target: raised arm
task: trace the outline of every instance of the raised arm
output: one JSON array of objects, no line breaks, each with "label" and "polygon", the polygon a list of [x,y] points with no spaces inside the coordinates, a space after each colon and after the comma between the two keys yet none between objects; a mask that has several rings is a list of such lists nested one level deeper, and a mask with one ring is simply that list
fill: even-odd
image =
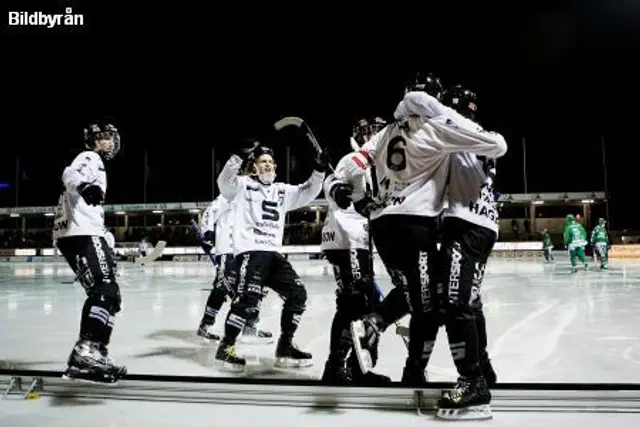
[{"label": "raised arm", "polygon": [[285,194],[285,210],[288,211],[295,210],[307,205],[315,199],[320,193],[322,191],[323,181],[326,173],[314,170],[308,180],[303,183],[298,185],[284,184]]},{"label": "raised arm", "polygon": [[240,190],[242,185],[242,180],[239,174],[240,169],[242,165],[242,159],[240,156],[233,154],[225,164],[217,179],[217,183],[221,193],[226,199],[230,201],[234,199],[236,195]]}]

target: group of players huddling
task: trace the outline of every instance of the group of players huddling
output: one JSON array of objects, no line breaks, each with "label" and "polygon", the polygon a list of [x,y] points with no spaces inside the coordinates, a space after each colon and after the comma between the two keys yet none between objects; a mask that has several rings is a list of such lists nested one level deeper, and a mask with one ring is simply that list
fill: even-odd
[{"label": "group of players huddling", "polygon": [[[215,359],[225,368],[242,372],[247,361],[234,351],[238,338],[270,342],[274,334],[257,328],[261,303],[269,287],[283,299],[275,366],[293,368],[311,366],[313,356],[294,345],[294,336],[306,308],[307,290],[289,261],[281,254],[286,212],[308,206],[323,190],[330,206],[323,230],[322,251],[333,269],[337,286],[336,310],[331,327],[330,350],[321,381],[330,384],[388,384],[390,379],[371,371],[378,359],[379,336],[392,324],[409,314],[408,354],[400,382],[417,388],[427,383],[426,370],[440,326],[446,327],[450,350],[460,377],[453,389],[444,392],[439,402],[439,418],[490,418],[490,386],[497,381],[486,350],[487,337],[480,293],[486,263],[498,234],[498,214],[494,186],[496,159],[506,154],[507,144],[500,134],[485,130],[475,122],[476,94],[459,85],[445,91],[437,77],[427,73],[415,73],[389,124],[380,118],[357,120],[353,136],[358,149],[340,159],[332,169],[327,154],[318,151],[311,176],[299,186],[277,182],[273,150],[258,143],[237,147],[216,180],[221,194],[202,215],[202,248],[217,261],[217,273],[197,334],[207,340],[220,341]],[[54,226],[54,241],[88,294],[83,310],[79,339],[70,354],[66,377],[113,384],[127,372],[108,356],[107,348],[121,298],[112,255],[105,238],[103,205],[107,184],[103,161],[113,158],[121,146],[118,130],[109,123],[94,123],[85,130],[86,148],[63,173],[63,189]],[[394,285],[386,297],[381,295],[373,276],[373,243]],[[210,330],[225,300],[231,301],[221,338]]]}]

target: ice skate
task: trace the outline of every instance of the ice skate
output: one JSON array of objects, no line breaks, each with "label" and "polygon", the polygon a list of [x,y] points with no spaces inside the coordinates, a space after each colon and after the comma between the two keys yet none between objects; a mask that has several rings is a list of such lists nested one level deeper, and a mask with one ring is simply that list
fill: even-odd
[{"label": "ice skate", "polygon": [[282,368],[299,368],[312,366],[313,362],[312,356],[310,353],[302,351],[294,344],[287,340],[280,339],[277,344],[276,353],[276,359],[275,366]]},{"label": "ice skate", "polygon": [[97,343],[86,340],[80,340],[74,347],[68,359],[68,366],[61,378],[99,384],[116,385],[119,378],[126,374],[126,367],[114,365],[112,360],[108,357],[106,348]]},{"label": "ice skate", "polygon": [[[353,351],[347,362],[347,368],[351,373],[351,378],[353,385],[385,386],[392,382],[390,378],[384,375],[369,371],[363,374],[360,368],[358,360]],[[375,363],[377,355],[372,358]]]},{"label": "ice skate", "polygon": [[243,358],[238,356],[235,351],[235,346],[222,342],[218,348],[215,358],[217,362],[221,365],[222,370],[239,373],[243,371],[246,365],[246,360]]},{"label": "ice skate", "polygon": [[377,347],[381,329],[379,324],[380,322],[376,316],[372,315],[356,321],[351,323],[351,334],[357,359],[363,374],[369,372],[373,367],[372,353],[373,349]]},{"label": "ice skate", "polygon": [[241,334],[238,338],[238,341],[242,343],[253,344],[268,344],[274,342],[273,334],[269,331],[265,331],[253,326],[245,326]]},{"label": "ice skate", "polygon": [[483,420],[492,419],[492,415],[490,407],[491,395],[484,377],[473,378],[460,377],[454,389],[443,393],[442,397],[438,403],[437,418],[449,420]]},{"label": "ice skate", "polygon": [[202,323],[197,331],[197,336],[201,337],[202,338],[207,342],[212,341],[220,341],[220,336],[212,332],[213,326],[213,324],[209,325]]},{"label": "ice skate", "polygon": [[325,366],[321,380],[323,383],[331,385],[346,385],[351,383],[352,379],[350,371],[344,366],[344,363],[334,363],[330,360],[328,360],[325,365]]}]

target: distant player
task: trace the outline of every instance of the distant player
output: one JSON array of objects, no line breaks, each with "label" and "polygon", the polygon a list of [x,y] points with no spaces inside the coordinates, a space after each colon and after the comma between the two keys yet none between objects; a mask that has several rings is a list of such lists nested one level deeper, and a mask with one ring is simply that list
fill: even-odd
[{"label": "distant player", "polygon": [[54,243],[76,275],[87,294],[81,317],[80,335],[69,357],[65,377],[107,383],[115,383],[119,377],[126,373],[126,367],[115,365],[108,355],[108,348],[116,314],[121,310],[121,295],[114,271],[113,255],[105,236],[104,213],[103,204],[107,187],[107,177],[103,161],[112,159],[120,150],[120,134],[112,124],[90,124],[83,133],[87,150],[78,155],[62,174],[63,190],[57,207],[53,232]]},{"label": "distant player", "polygon": [[312,362],[312,355],[297,348],[292,341],[302,315],[306,309],[307,292],[297,273],[281,253],[286,213],[305,206],[315,199],[321,191],[327,163],[323,158],[316,158],[313,173],[307,181],[299,185],[292,185],[275,181],[276,167],[272,150],[263,146],[257,146],[250,155],[251,176],[238,175],[243,161],[241,151],[228,160],[217,179],[222,196],[236,204],[233,235],[233,244],[237,274],[238,298],[232,303],[225,325],[225,332],[216,355],[217,360],[223,362],[225,367],[237,371],[242,371],[247,361],[234,352],[236,339],[247,323],[258,315],[258,307],[263,296],[262,286],[268,286],[279,294],[284,300],[281,317],[281,333],[276,350],[276,366],[289,367],[309,366]]},{"label": "distant player", "polygon": [[[386,384],[390,382],[390,378],[370,372],[363,373],[355,354],[352,350],[353,342],[350,331],[351,322],[373,311],[380,299],[373,278],[367,219],[355,211],[349,196],[352,190],[350,186],[335,180],[334,175],[329,175],[324,182],[324,191],[329,203],[329,208],[322,232],[321,248],[328,261],[332,266],[337,286],[336,311],[333,318],[330,336],[330,353],[323,372],[322,381],[333,384],[365,383],[372,384]],[[380,121],[361,119],[355,124],[353,137],[357,144],[362,144],[367,141]],[[373,366],[377,358],[377,344],[372,347]],[[367,186],[363,177],[362,187]]]},{"label": "distant player", "polygon": [[[153,247],[148,241],[146,237],[143,237],[138,245],[137,249],[140,257],[142,258],[146,257],[153,248]],[[141,265],[144,265],[144,262],[141,262]]]},{"label": "distant player", "polygon": [[600,257],[600,266],[602,271],[608,269],[608,261],[609,239],[606,227],[606,222],[604,218],[600,218],[598,221],[598,225],[593,229],[591,234],[590,243],[593,249],[594,257],[594,263]]},{"label": "distant player", "polygon": [[554,263],[553,248],[553,244],[549,232],[545,227],[541,234],[542,240],[543,250],[545,261],[549,263],[549,262]]},{"label": "distant player", "polygon": [[576,221],[574,215],[570,214],[566,218],[566,222],[563,234],[564,243],[569,252],[571,265],[572,269],[572,273],[576,273],[578,271],[576,259],[579,259],[583,264],[585,270],[589,269],[585,254],[585,247],[587,244],[587,234],[582,224]]},{"label": "distant player", "polygon": [[[198,329],[197,335],[210,340],[220,340],[219,336],[213,333],[212,329],[219,311],[228,297],[231,302],[235,299],[237,288],[235,263],[233,251],[232,237],[235,215],[235,205],[220,194],[207,208],[204,212],[201,223],[201,230],[203,234],[202,246],[205,253],[214,252],[217,266],[216,275],[213,282],[213,287],[208,298],[203,316]],[[259,330],[256,326],[258,319],[256,316],[252,323],[247,322],[242,334],[246,341],[257,341],[266,343],[271,342],[273,338],[271,332]]]}]

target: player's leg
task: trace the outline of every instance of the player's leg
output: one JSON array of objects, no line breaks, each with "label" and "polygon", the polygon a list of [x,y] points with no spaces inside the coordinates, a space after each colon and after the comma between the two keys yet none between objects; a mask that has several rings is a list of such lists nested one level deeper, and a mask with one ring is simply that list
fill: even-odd
[{"label": "player's leg", "polygon": [[241,371],[246,364],[246,360],[235,354],[235,345],[238,337],[248,321],[258,316],[258,309],[262,295],[262,286],[272,266],[273,252],[252,251],[239,254],[235,258],[237,297],[232,303],[226,319],[224,334],[216,354],[216,360],[222,362],[225,368],[235,371]]},{"label": "player's leg", "polygon": [[445,237],[443,241],[445,260],[442,305],[451,354],[460,376],[454,389],[447,393],[439,403],[439,416],[458,417],[470,408],[477,409],[484,418],[489,411],[488,406],[491,396],[479,362],[480,343],[476,320],[477,309],[474,305],[480,293],[481,278],[484,273],[484,262],[492,244],[490,230],[481,229],[456,219],[445,226]]},{"label": "player's leg", "polygon": [[350,250],[325,250],[324,253],[327,260],[332,266],[337,287],[336,309],[331,326],[328,358],[326,362],[322,378],[322,382],[342,384],[350,382],[351,378],[346,366],[346,361],[352,346],[352,341],[349,328],[352,320],[351,311],[347,301],[353,295],[351,291],[353,286],[353,271],[351,263]]},{"label": "player's leg", "polygon": [[425,219],[421,218],[413,223],[407,223],[403,229],[405,236],[401,239],[407,243],[404,247],[402,252],[395,262],[402,273],[404,281],[407,285],[411,314],[409,325],[409,336],[408,357],[405,364],[401,381],[406,384],[420,386],[426,382],[426,368],[429,362],[442,321],[439,310],[439,298],[437,288],[438,284],[442,282],[440,272],[442,263],[437,248],[435,226]]},{"label": "player's leg", "polygon": [[588,265],[585,253],[585,249],[584,245],[579,247],[575,248],[575,253],[578,258],[583,264],[585,271],[588,267]]},{"label": "player's leg", "polygon": [[268,287],[264,286],[262,288],[262,296],[258,304],[257,310],[257,314],[255,317],[247,319],[247,322],[239,338],[239,342],[266,344],[273,342],[273,332],[261,329],[258,326],[260,319],[260,312],[262,307],[262,303],[268,294]]},{"label": "player's leg", "polygon": [[598,252],[600,257],[601,269],[607,269],[608,267],[608,246],[606,242],[597,242],[596,245],[597,252]]},{"label": "player's leg", "polygon": [[[374,313],[376,308],[380,303],[380,292],[373,279],[372,262],[369,250],[358,249],[350,251],[350,258],[353,282],[353,291],[349,298],[345,292],[345,298],[342,302],[339,295],[338,304],[343,306],[342,311],[349,314],[350,321],[356,320],[368,313]],[[383,385],[390,383],[390,378],[370,371],[362,371],[350,330],[349,323],[342,334],[348,337],[353,349],[347,363],[354,384]],[[374,342],[368,349],[372,369],[376,366],[378,358],[378,342]],[[378,314],[382,322],[386,322],[385,314]]]},{"label": "player's leg", "polygon": [[292,342],[303,314],[306,310],[307,292],[304,285],[288,260],[281,254],[272,252],[272,262],[271,269],[265,281],[271,288],[281,296],[284,301],[281,316],[281,330],[276,349],[276,366],[283,367],[306,367],[312,365],[312,354],[302,351]]},{"label": "player's leg", "polygon": [[79,338],[68,360],[67,376],[104,382],[115,382],[119,376],[126,374],[126,368],[115,365],[108,355],[108,348],[115,321],[115,314],[120,311],[121,303],[120,289],[117,283],[113,269],[113,260],[105,238],[96,236],[75,236],[58,240],[58,246],[66,259],[75,259],[74,263],[79,281],[87,293],[87,297],[82,312]]},{"label": "player's leg", "polygon": [[232,300],[235,296],[235,264],[233,254],[223,254],[217,257],[217,268],[216,275],[213,282],[213,287],[206,302],[205,310],[198,329],[197,335],[209,340],[220,340],[220,337],[212,332],[212,328],[215,322],[217,314],[228,297]]}]

